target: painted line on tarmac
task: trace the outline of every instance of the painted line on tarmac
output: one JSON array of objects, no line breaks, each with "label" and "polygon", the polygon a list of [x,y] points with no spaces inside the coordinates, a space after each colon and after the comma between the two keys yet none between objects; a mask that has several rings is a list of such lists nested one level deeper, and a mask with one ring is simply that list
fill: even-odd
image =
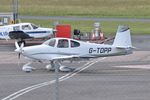
[{"label": "painted line on tarmac", "polygon": [[[49,81],[45,82],[30,86],[26,88],[20,90],[2,99],[3,100],[13,100],[25,94],[26,93],[27,93],[34,90],[45,86],[50,85],[56,82],[54,81],[56,80],[51,80],[53,81]],[[88,68],[98,62],[105,59],[105,57],[104,57],[100,59],[95,59],[85,64],[81,67],[77,68],[74,72],[71,72],[59,78],[60,83],[61,82],[66,80],[74,76],[84,70]]]},{"label": "painted line on tarmac", "polygon": [[129,65],[125,66],[113,66],[116,67],[121,68],[125,68],[138,69],[150,69],[150,65]]}]

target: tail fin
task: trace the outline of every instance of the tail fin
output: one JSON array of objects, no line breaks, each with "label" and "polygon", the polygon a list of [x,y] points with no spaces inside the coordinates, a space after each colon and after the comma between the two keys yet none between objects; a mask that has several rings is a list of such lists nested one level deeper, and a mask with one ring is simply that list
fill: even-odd
[{"label": "tail fin", "polygon": [[131,38],[130,31],[129,27],[127,26],[125,26],[119,25],[118,28],[115,39],[113,45],[114,46],[118,48],[132,48]]}]

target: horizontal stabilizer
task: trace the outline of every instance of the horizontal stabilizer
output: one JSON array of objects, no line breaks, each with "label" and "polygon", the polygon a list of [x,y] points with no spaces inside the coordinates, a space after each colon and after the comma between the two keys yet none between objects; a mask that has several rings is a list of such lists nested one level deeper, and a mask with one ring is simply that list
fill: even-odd
[{"label": "horizontal stabilizer", "polygon": [[126,48],[136,49],[136,47],[115,47],[118,49],[128,49]]}]

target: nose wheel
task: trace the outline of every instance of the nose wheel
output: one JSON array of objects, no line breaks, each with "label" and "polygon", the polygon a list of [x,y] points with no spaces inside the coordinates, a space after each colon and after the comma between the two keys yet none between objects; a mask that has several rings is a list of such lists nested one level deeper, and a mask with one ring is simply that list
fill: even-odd
[{"label": "nose wheel", "polygon": [[23,71],[29,73],[34,70],[36,69],[34,68],[31,66],[30,67],[31,62],[30,62],[26,64],[22,67],[22,69]]}]

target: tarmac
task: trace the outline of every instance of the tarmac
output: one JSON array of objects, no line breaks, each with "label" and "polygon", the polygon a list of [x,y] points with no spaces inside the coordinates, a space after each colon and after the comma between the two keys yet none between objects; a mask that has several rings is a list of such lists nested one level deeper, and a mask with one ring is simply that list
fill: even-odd
[{"label": "tarmac", "polygon": [[[63,62],[64,65],[79,69],[77,71],[65,73],[66,72],[59,72],[59,81],[60,79],[59,88],[59,100],[149,100],[150,96],[149,94],[150,92],[150,45],[149,47],[150,39],[150,36],[132,36],[133,44],[136,48],[133,54],[124,56],[105,57],[83,61],[68,62],[68,61]],[[22,66],[28,61],[23,57],[18,59],[17,55],[14,51],[15,48],[14,45],[8,43],[8,45],[4,44],[0,44],[0,99],[3,100],[55,100],[55,73],[52,71],[48,71],[44,68],[46,64],[36,63],[31,64],[37,69],[30,73],[26,73],[21,70]]]}]

